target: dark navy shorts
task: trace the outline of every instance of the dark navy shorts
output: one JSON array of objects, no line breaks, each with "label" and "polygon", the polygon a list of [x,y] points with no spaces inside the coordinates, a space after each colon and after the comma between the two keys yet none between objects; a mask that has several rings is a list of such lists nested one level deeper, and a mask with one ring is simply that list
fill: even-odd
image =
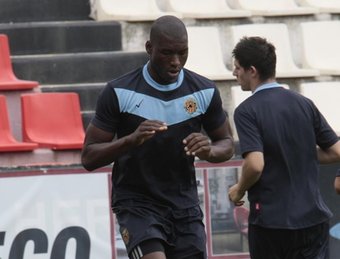
[{"label": "dark navy shorts", "polygon": [[130,200],[117,202],[113,210],[116,215],[120,228],[120,232],[130,258],[137,259],[148,253],[159,251],[163,251],[168,259],[188,258],[202,259],[206,258],[206,239],[205,228],[203,222],[203,214],[199,205],[187,209],[179,210],[174,210],[169,207],[160,205],[156,205],[144,202]]},{"label": "dark navy shorts", "polygon": [[249,247],[250,255],[252,259],[329,259],[329,222],[325,222],[314,226],[306,228],[293,230],[287,229],[270,229],[250,224],[248,229]]}]

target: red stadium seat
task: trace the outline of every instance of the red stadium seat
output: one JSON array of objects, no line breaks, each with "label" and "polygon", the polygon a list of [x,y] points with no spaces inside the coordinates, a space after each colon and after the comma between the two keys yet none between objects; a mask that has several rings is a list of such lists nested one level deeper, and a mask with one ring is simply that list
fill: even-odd
[{"label": "red stadium seat", "polygon": [[0,95],[0,152],[8,152],[27,151],[31,151],[39,147],[36,143],[32,143],[20,142],[15,139],[12,134],[10,126],[8,111],[7,107],[6,98],[4,95]]},{"label": "red stadium seat", "polygon": [[16,77],[13,71],[11,59],[10,54],[8,39],[7,35],[3,34],[0,34],[0,90],[16,90],[33,89],[33,88],[38,86],[40,84],[39,83],[35,81],[21,80]]},{"label": "red stadium seat", "polygon": [[81,117],[79,97],[76,93],[66,93],[42,93],[22,94],[21,98],[22,120],[23,140],[38,143],[39,147],[50,148],[54,150],[81,149],[82,147],[85,134]]}]

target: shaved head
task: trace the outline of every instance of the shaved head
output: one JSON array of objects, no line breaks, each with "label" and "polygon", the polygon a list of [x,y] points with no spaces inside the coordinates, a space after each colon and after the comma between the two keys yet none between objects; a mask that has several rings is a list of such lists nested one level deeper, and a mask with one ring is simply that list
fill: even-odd
[{"label": "shaved head", "polygon": [[183,22],[178,18],[174,16],[168,15],[159,18],[155,21],[151,27],[150,36],[150,41],[154,43],[156,43],[157,42],[159,38],[164,37],[172,39],[183,39],[183,37],[187,37],[187,33],[186,28]]},{"label": "shaved head", "polygon": [[149,59],[148,70],[153,79],[160,84],[169,84],[177,81],[179,73],[184,66],[188,57],[188,37],[185,25],[181,20],[174,16],[167,15],[159,18],[152,24],[150,32],[150,39],[145,44],[146,51],[149,55]]}]

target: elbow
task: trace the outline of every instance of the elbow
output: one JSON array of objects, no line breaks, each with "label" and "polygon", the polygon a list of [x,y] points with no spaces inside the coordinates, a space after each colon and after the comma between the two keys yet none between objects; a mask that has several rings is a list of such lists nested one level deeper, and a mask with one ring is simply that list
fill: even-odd
[{"label": "elbow", "polygon": [[230,142],[226,151],[224,154],[223,158],[220,160],[223,160],[219,162],[222,162],[227,161],[233,158],[235,154],[235,144],[232,138],[230,138],[229,142]]},{"label": "elbow", "polygon": [[340,195],[340,186],[335,186],[335,189],[336,193]]},{"label": "elbow", "polygon": [[225,160],[224,158],[225,161],[229,160],[233,158],[235,153],[235,149],[233,146],[226,155]]},{"label": "elbow", "polygon": [[88,171],[93,171],[99,168],[107,165],[110,164],[108,161],[104,161],[100,159],[100,156],[96,156],[94,152],[83,152],[81,156],[81,163],[84,168]]},{"label": "elbow", "polygon": [[336,177],[334,184],[334,186],[336,193],[340,195],[340,177]]},{"label": "elbow", "polygon": [[81,161],[82,166],[88,171],[90,172],[96,169],[92,164],[91,166],[91,162],[90,164],[86,159],[82,158]]},{"label": "elbow", "polygon": [[336,188],[336,192],[339,196],[340,194],[340,188]]},{"label": "elbow", "polygon": [[217,152],[213,153],[210,153],[209,157],[201,160],[205,160],[211,163],[221,163],[229,160],[233,158],[234,154],[234,147],[230,147],[232,148],[228,148],[228,150],[219,151],[217,154]]},{"label": "elbow", "polygon": [[230,142],[231,142],[230,144],[230,148],[229,148],[227,153],[226,154],[226,160],[230,160],[235,154],[235,144],[233,139],[231,139]]},{"label": "elbow", "polygon": [[92,162],[90,158],[87,154],[87,153],[83,151],[81,155],[81,163],[84,168],[88,171],[92,171],[96,169],[97,169],[97,168],[93,162]]}]

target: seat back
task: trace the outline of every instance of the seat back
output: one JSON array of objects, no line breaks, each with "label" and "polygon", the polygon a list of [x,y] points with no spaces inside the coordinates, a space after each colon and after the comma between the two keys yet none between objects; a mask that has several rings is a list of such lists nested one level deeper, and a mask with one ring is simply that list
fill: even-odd
[{"label": "seat back", "polygon": [[293,0],[274,0],[276,1],[270,0],[236,0],[236,4],[242,9],[249,10],[255,15],[274,16],[280,16],[285,15],[289,16],[294,15],[301,15],[314,14],[318,12],[318,8],[308,7],[304,7],[300,6]]},{"label": "seat back", "polygon": [[280,23],[273,23],[271,24],[253,24],[237,25],[231,26],[231,32],[233,45],[236,45],[240,39],[244,36],[257,36],[265,38],[275,46],[276,50],[277,61],[276,68],[276,77],[299,77],[316,76],[320,74],[317,70],[309,69],[302,69],[298,68],[294,61],[291,46],[288,28],[286,24]]},{"label": "seat back", "polygon": [[0,95],[0,144],[11,143],[16,142],[11,132],[10,124],[9,119],[9,115],[7,105],[6,98],[4,95]]},{"label": "seat back", "polygon": [[53,149],[81,149],[85,135],[81,115],[79,99],[77,93],[57,93],[45,93],[21,94],[23,139],[27,141],[38,143],[40,147],[45,147]]},{"label": "seat back", "polygon": [[212,80],[234,80],[235,78],[232,74],[232,72],[228,70],[223,60],[223,56],[219,33],[218,28],[210,26],[187,26],[188,35],[188,39],[189,53],[187,62],[185,66],[186,68],[209,78]]},{"label": "seat back", "polygon": [[0,152],[26,151],[30,151],[38,147],[36,144],[32,143],[26,143],[17,141],[12,134],[10,125],[9,116],[7,105],[6,98],[4,95],[0,95]]},{"label": "seat back", "polygon": [[340,89],[340,81],[334,81],[332,82],[311,82],[301,83],[299,87],[299,92],[303,95],[312,100],[326,119],[330,125],[336,132],[339,137],[340,135],[340,122],[338,110],[339,105]]},{"label": "seat back", "polygon": [[334,33],[336,32],[340,32],[340,21],[315,21],[313,22],[306,22],[300,23],[301,32],[302,38],[302,62],[305,67],[321,70],[320,71],[322,75],[340,75],[340,52],[338,51],[340,44],[340,33]]},{"label": "seat back", "polygon": [[[158,6],[156,0],[91,0],[91,17],[98,21],[109,20],[136,21],[152,21],[165,14],[171,14],[162,11]],[[178,14],[175,15],[178,16]]]},{"label": "seat back", "polygon": [[294,0],[274,0],[276,1],[268,0],[255,0],[257,1],[249,0],[237,0],[237,1],[242,8],[252,10],[283,10],[293,8],[297,8],[298,6]]},{"label": "seat back", "polygon": [[25,80],[19,80],[15,75],[13,71],[12,63],[10,53],[8,38],[6,34],[0,34],[0,90],[14,90],[31,89],[37,86],[38,86],[38,82]]},{"label": "seat back", "polygon": [[241,10],[231,9],[225,0],[184,0],[186,1],[180,0],[167,0],[167,4],[169,9],[173,11],[181,13],[185,18],[217,18],[240,17],[248,17],[251,15],[250,11],[245,10]]},{"label": "seat back", "polygon": [[8,39],[7,35],[3,34],[0,34],[0,82],[5,81],[16,80],[16,78],[13,72],[12,68],[12,64],[10,54]]},{"label": "seat back", "polygon": [[311,7],[318,8],[320,12],[325,13],[340,13],[340,1],[338,0],[300,0],[300,2],[302,5]]}]

